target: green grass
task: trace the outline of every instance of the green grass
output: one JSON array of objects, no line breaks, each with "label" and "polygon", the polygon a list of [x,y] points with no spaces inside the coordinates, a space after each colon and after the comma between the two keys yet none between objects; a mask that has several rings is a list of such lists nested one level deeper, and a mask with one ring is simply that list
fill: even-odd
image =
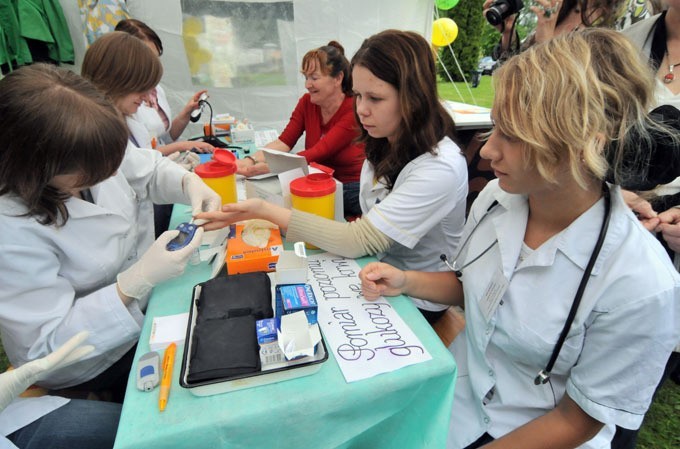
[{"label": "green grass", "polygon": [[637,449],[675,449],[680,448],[680,408],[680,386],[669,380],[667,380],[658,392],[656,397],[650,409],[647,413],[638,437]]},{"label": "green grass", "polygon": [[491,81],[492,77],[488,75],[482,76],[478,87],[472,88],[469,79],[467,88],[464,82],[460,82],[452,83],[448,81],[439,81],[437,85],[439,96],[444,99],[459,102],[490,108],[492,106],[494,91]]},{"label": "green grass", "polygon": [[6,355],[2,346],[0,342],[0,372],[4,372],[7,368],[9,365]]}]

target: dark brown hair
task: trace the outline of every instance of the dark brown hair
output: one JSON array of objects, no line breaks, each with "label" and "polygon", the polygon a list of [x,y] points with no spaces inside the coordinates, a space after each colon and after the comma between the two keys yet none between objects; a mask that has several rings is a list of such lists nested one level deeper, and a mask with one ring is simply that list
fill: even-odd
[{"label": "dark brown hair", "polygon": [[142,40],[153,44],[158,52],[159,56],[163,54],[163,44],[158,34],[142,21],[135,19],[123,19],[116,25],[115,30],[127,33],[136,37]]},{"label": "dark brown hair", "polygon": [[16,195],[24,202],[27,209],[26,216],[35,217],[41,224],[62,226],[69,219],[65,202],[69,195],[60,191],[49,184],[56,175],[76,174],[81,176],[80,185],[84,187],[94,185],[113,175],[122,162],[127,142],[127,127],[119,111],[90,83],[81,77],[67,70],[46,64],[36,64],[18,69],[0,80],[0,195]]},{"label": "dark brown hair", "polygon": [[376,179],[384,178],[387,182],[387,187],[391,189],[399,173],[410,161],[427,152],[434,154],[436,145],[446,136],[455,139],[455,128],[453,120],[440,102],[437,94],[435,65],[432,50],[428,42],[421,36],[414,32],[394,30],[386,30],[365,40],[352,59],[351,67],[361,66],[367,69],[375,76],[393,86],[397,90],[401,112],[401,125],[392,146],[386,138],[373,138],[361,127],[360,141],[365,143],[366,158],[374,167]]},{"label": "dark brown hair", "polygon": [[163,74],[163,70],[159,59],[150,48],[139,39],[129,34],[118,31],[114,31],[99,38],[89,47],[85,55],[81,69],[81,74],[114,101],[129,94],[146,92],[158,85]]},{"label": "dark brown hair", "polygon": [[313,71],[318,67],[322,74],[336,78],[341,72],[343,75],[342,86],[342,91],[347,95],[351,95],[352,87],[350,64],[344,54],[344,48],[336,41],[330,41],[327,45],[308,51],[302,59],[301,70],[302,74],[307,74]]},{"label": "dark brown hair", "polygon": [[612,28],[625,11],[628,1],[624,0],[564,0],[557,17],[556,23],[559,25],[576,9],[580,12],[581,20],[586,27],[594,26],[599,27]]}]

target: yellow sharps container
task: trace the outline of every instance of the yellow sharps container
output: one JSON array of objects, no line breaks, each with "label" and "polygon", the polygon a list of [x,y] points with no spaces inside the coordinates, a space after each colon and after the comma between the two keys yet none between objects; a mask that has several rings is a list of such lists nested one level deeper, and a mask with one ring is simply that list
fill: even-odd
[{"label": "yellow sharps container", "polygon": [[[293,208],[306,212],[315,214],[333,220],[335,215],[335,197],[336,185],[335,181],[330,175],[323,173],[314,173],[294,180],[290,183],[291,201]],[[318,249],[312,245],[306,244],[307,248]]]},{"label": "yellow sharps container", "polygon": [[222,204],[233,203],[237,202],[236,175],[237,167],[235,163],[222,163],[214,161],[210,161],[195,167],[194,172],[212,189],[221,197]]}]

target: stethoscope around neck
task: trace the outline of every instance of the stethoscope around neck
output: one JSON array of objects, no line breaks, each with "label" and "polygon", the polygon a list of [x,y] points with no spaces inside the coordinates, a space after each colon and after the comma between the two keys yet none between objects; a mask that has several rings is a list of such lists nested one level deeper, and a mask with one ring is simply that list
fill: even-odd
[{"label": "stethoscope around neck", "polygon": [[[611,213],[611,200],[609,186],[604,182],[602,188],[604,200],[605,212],[597,241],[591,255],[578,287],[568,315],[557,342],[554,347],[550,358],[545,368],[539,371],[534,380],[534,385],[541,385],[546,383],[550,380],[551,372],[562,348],[575,317],[593,268],[605,239],[609,224]],[[497,244],[498,240],[494,240],[491,244],[478,255],[462,266],[458,267],[457,261],[463,250],[478,227],[490,212],[499,204],[498,201],[494,201],[487,209],[481,219],[477,222],[460,247],[456,258],[452,264],[448,262],[446,255],[442,254],[440,258],[455,274],[457,278],[461,279],[463,270],[478,260],[492,248]]]}]

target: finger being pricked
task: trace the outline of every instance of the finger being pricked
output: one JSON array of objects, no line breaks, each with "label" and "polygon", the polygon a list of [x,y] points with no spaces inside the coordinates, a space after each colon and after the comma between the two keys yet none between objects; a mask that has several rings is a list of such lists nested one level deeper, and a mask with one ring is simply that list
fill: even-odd
[{"label": "finger being pricked", "polygon": [[210,212],[202,212],[194,216],[194,223],[200,226],[206,231],[210,231],[214,230],[221,229],[233,223],[228,215],[222,212],[218,211],[212,211]]}]

